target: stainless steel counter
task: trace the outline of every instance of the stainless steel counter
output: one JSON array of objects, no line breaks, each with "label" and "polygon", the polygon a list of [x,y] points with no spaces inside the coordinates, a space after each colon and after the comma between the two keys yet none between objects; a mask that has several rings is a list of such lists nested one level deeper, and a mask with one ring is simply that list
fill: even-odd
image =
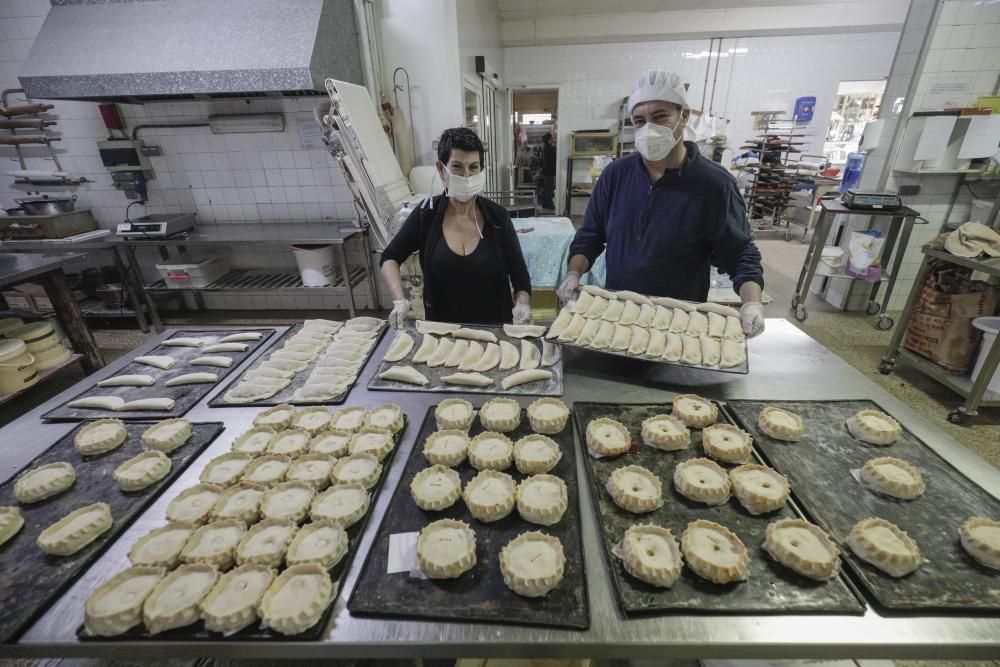
[{"label": "stainless steel counter", "polygon": [[[890,618],[870,610],[863,616],[668,616],[624,621],[618,610],[593,517],[593,501],[588,484],[580,484],[585,552],[591,610],[591,630],[582,632],[523,627],[355,618],[344,608],[379,522],[370,522],[356,558],[343,583],[325,642],[217,643],[169,644],[171,657],[211,656],[268,658],[291,657],[564,657],[703,658],[996,658],[1000,653],[1000,618],[948,617]],[[741,376],[633,363],[592,353],[566,350],[566,399],[632,402],[668,401],[675,392],[692,390],[714,398],[799,399],[865,398],[875,400],[965,474],[997,495],[1000,491],[1000,472],[987,464],[785,320],[768,320],[766,334],[750,342],[751,375]],[[82,620],[82,606],[91,589],[127,565],[126,551],[138,536],[163,522],[164,506],[179,490],[195,482],[201,466],[196,462],[14,646],[0,646],[0,656],[41,656],[162,657],[163,643],[79,643],[74,632]],[[72,426],[67,424],[38,425],[38,415],[72,394],[73,388],[0,431],[3,465],[0,480],[8,477]],[[442,399],[436,394],[369,392],[364,388],[376,364],[370,362],[348,402],[371,406],[390,400],[400,403],[410,416],[410,424],[383,491],[373,509],[376,517],[385,511],[426,408]],[[204,461],[225,451],[237,434],[249,427],[256,408],[205,408],[206,398],[186,416],[193,420],[225,421],[228,429],[202,456]],[[108,376],[123,364],[120,360],[99,372]],[[387,335],[381,343],[383,352],[392,339]],[[478,406],[486,397],[468,396]],[[144,353],[155,345],[151,342],[139,349]],[[582,459],[577,474],[585,476]]]}]

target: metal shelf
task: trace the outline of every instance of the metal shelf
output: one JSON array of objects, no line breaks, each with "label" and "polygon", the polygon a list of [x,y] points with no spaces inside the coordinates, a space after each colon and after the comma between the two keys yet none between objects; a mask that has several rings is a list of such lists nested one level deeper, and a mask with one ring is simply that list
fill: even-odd
[{"label": "metal shelf", "polygon": [[[968,398],[972,390],[973,382],[969,376],[953,374],[936,364],[905,348],[901,348],[899,352],[902,357],[926,375],[932,378],[959,395],[964,398]],[[1000,393],[986,390],[979,405],[987,407],[1000,407]]]},{"label": "metal shelf", "polygon": [[[201,292],[245,292],[305,290],[311,292],[347,289],[342,277],[335,276],[333,284],[323,287],[304,287],[298,270],[278,271],[258,269],[241,269],[231,271],[209,285],[199,288],[188,287],[180,288],[167,287],[164,280],[159,280],[144,286],[144,290],[150,293],[175,294],[186,291]],[[366,273],[362,267],[352,267],[350,271],[350,287],[355,287],[365,281]]]}]

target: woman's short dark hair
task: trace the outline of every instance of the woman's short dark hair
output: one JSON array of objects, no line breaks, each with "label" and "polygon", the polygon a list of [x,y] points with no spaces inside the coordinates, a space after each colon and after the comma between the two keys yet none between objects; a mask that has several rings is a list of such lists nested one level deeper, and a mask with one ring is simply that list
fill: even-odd
[{"label": "woman's short dark hair", "polygon": [[447,166],[453,150],[457,149],[469,152],[478,152],[481,163],[484,159],[485,147],[481,140],[475,132],[467,128],[459,127],[445,130],[440,137],[438,145],[438,159]]}]

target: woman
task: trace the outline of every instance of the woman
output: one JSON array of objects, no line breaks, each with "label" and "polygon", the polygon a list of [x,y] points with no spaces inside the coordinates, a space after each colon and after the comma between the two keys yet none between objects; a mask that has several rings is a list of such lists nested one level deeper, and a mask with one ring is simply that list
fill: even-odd
[{"label": "woman", "polygon": [[402,326],[410,307],[402,288],[399,265],[417,251],[424,276],[424,305],[426,319],[446,322],[486,324],[525,323],[530,320],[530,278],[510,216],[504,208],[478,194],[483,190],[485,179],[482,163],[485,147],[474,132],[465,128],[453,128],[444,131],[439,140],[437,170],[445,186],[445,192],[414,210],[381,255],[381,270],[393,296],[394,304],[389,320],[396,329]]}]

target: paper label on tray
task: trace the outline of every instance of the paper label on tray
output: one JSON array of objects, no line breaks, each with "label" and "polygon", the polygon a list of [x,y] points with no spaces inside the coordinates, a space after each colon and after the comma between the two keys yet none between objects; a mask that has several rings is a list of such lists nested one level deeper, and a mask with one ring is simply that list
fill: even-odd
[{"label": "paper label on tray", "polygon": [[410,572],[415,569],[419,569],[417,562],[416,547],[418,532],[394,534],[390,536],[387,563],[387,574],[393,574],[403,572]]}]

